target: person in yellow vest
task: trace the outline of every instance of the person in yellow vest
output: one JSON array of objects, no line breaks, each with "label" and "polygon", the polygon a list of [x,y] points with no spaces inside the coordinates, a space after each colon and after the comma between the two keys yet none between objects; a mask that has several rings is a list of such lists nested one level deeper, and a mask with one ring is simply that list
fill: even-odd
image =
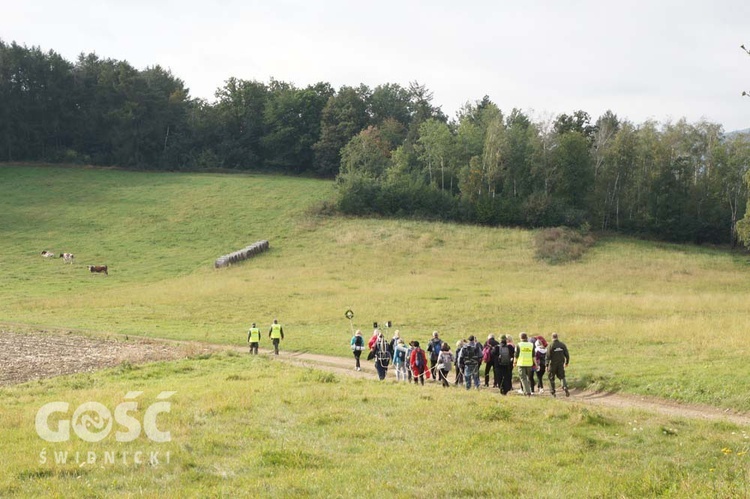
[{"label": "person in yellow vest", "polygon": [[256,323],[252,323],[251,327],[248,332],[247,342],[249,343],[250,354],[258,355],[258,349],[261,333],[260,329],[256,327]]},{"label": "person in yellow vest", "polygon": [[277,319],[274,319],[269,332],[269,336],[272,340],[274,348],[275,355],[279,355],[279,343],[284,337],[283,327],[279,324]]},{"label": "person in yellow vest", "polygon": [[520,335],[520,340],[516,347],[514,365],[518,367],[520,380],[522,386],[523,394],[527,396],[531,396],[530,378],[533,374],[533,368],[535,367],[534,344],[528,341],[528,334],[523,331]]}]

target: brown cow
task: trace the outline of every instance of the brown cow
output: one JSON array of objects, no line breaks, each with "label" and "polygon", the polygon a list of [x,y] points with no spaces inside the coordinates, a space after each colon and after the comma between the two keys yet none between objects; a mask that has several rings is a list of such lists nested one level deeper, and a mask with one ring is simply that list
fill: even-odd
[{"label": "brown cow", "polygon": [[95,266],[89,265],[88,268],[91,273],[103,273],[108,276],[108,268],[106,265],[102,266]]}]

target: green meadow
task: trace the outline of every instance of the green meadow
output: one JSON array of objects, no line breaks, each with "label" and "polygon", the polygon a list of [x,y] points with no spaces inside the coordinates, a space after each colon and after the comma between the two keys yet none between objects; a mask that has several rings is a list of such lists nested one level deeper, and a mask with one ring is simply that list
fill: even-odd
[{"label": "green meadow", "polygon": [[[355,219],[320,215],[320,204],[336,195],[333,182],[277,176],[131,172],[105,169],[0,166],[0,322],[5,329],[128,335],[243,345],[250,322],[265,326],[278,317],[286,333],[282,349],[349,357],[350,324],[343,312],[353,309],[355,326],[370,334],[373,322],[391,320],[405,338],[426,341],[434,329],[452,343],[471,334],[559,334],[572,353],[568,377],[574,387],[639,394],[750,412],[748,349],[750,322],[750,260],[745,253],[604,236],[579,262],[553,266],[534,259],[533,231],[399,220]],[[458,497],[462,496],[621,497],[657,496],[746,497],[750,491],[747,429],[728,423],[669,418],[635,410],[615,411],[540,397],[530,400],[428,386],[423,388],[345,377],[242,355],[220,354],[45,380],[0,389],[0,496],[357,496]],[[39,463],[43,448],[85,453],[93,446],[74,439],[65,446],[42,442],[34,430],[34,415],[43,403],[62,399],[74,406],[93,399],[113,408],[131,391],[142,390],[147,403],[161,391],[173,390],[172,411],[163,421],[172,431],[170,464]],[[262,239],[270,240],[270,251],[239,265],[215,270],[214,259]],[[95,449],[137,450],[157,445],[141,439],[134,445],[110,441]],[[44,250],[75,253],[74,265],[39,256]],[[88,273],[86,265],[108,265],[110,276]]]}]

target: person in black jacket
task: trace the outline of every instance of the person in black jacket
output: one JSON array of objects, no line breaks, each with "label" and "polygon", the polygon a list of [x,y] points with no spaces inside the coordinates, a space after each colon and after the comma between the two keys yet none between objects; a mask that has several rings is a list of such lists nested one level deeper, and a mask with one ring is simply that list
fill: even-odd
[{"label": "person in black jacket", "polygon": [[567,346],[559,340],[557,333],[552,333],[552,342],[548,347],[546,355],[546,361],[547,369],[551,390],[551,394],[555,397],[555,377],[559,378],[562,382],[562,386],[567,398],[570,394],[565,375],[565,369],[568,366],[570,358]]}]

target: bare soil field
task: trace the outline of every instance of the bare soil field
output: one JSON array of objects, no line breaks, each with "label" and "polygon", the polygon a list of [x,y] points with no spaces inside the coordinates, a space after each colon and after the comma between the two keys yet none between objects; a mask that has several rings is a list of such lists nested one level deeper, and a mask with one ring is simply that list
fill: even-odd
[{"label": "bare soil field", "polygon": [[[118,365],[124,362],[139,363],[182,358],[196,353],[196,346],[143,339],[121,338],[91,337],[75,334],[63,334],[43,331],[27,333],[17,333],[0,329],[0,386],[15,384],[33,380],[74,373],[89,372]],[[208,350],[207,346],[199,348]]]}]

